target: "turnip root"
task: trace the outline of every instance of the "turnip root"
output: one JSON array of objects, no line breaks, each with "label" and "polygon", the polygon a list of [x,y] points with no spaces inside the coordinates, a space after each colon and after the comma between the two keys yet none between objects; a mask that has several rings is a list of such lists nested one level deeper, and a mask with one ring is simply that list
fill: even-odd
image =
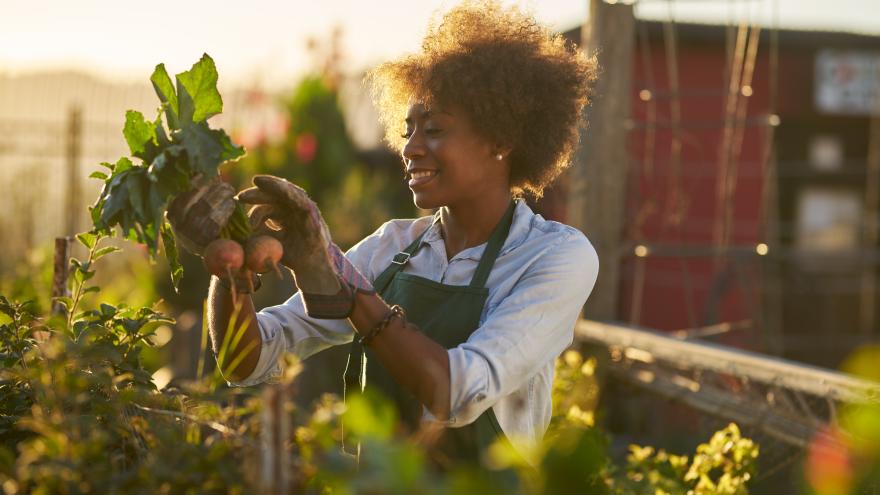
[{"label": "turnip root", "polygon": [[260,235],[249,238],[245,249],[246,257],[246,265],[248,269],[260,274],[273,270],[281,277],[281,274],[278,265],[283,255],[283,247],[279,241],[273,237],[266,235]]},{"label": "turnip root", "polygon": [[213,241],[206,246],[204,253],[204,261],[209,273],[218,277],[228,277],[229,282],[232,286],[233,301],[236,293],[234,274],[240,270],[244,263],[244,251],[241,245],[237,242],[233,240],[220,238]]}]

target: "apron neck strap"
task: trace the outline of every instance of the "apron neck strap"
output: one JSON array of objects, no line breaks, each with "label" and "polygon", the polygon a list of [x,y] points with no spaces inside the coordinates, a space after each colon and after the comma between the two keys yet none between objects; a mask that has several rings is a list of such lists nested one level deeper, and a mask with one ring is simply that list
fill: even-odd
[{"label": "apron neck strap", "polygon": [[[516,202],[512,200],[506,212],[494,229],[490,237],[471,282],[470,287],[480,288],[484,287],[496,259],[508,235],[514,212]],[[381,294],[392,280],[395,274],[401,271],[419,247],[424,237],[433,226],[440,221],[440,215],[438,210],[430,226],[406,248],[394,256],[390,265],[374,282],[374,289]]]},{"label": "apron neck strap", "polygon": [[472,280],[469,287],[480,288],[484,287],[488,279],[490,273],[508,235],[512,221],[516,203],[515,200],[511,200],[510,205],[501,219],[495,227],[488,241]]},{"label": "apron neck strap", "polygon": [[396,273],[402,270],[412,256],[413,256],[420,245],[424,237],[434,224],[440,221],[439,211],[435,216],[431,224],[408,246],[402,251],[398,253],[393,257],[390,265],[377,278],[374,282],[373,287],[381,295],[390,283]]}]

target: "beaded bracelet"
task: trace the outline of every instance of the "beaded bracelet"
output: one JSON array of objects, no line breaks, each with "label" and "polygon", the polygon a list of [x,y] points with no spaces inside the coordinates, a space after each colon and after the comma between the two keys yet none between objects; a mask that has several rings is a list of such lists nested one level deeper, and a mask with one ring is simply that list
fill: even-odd
[{"label": "beaded bracelet", "polygon": [[392,305],[389,311],[381,321],[364,336],[359,336],[359,340],[364,346],[368,346],[379,333],[390,325],[391,321],[396,317],[400,317],[406,326],[406,316],[405,311],[400,305]]}]

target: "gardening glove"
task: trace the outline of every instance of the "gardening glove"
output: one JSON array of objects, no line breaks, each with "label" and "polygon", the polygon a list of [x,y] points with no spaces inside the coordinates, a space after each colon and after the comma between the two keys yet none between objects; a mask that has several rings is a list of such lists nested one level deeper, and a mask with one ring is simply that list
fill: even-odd
[{"label": "gardening glove", "polygon": [[235,189],[218,178],[205,185],[178,195],[171,202],[167,211],[167,216],[176,240],[178,244],[191,253],[201,255],[208,244],[219,237],[222,229],[227,224],[235,209]]},{"label": "gardening glove", "polygon": [[249,212],[250,225],[255,232],[271,235],[281,242],[284,250],[281,262],[292,270],[296,283],[300,290],[307,314],[313,318],[336,319],[347,318],[352,312],[356,292],[375,293],[372,285],[345,257],[341,251],[332,241],[327,227],[316,204],[311,200],[303,189],[284,179],[266,175],[258,175],[252,180],[255,186],[239,193],[238,198],[241,202],[255,205]]}]

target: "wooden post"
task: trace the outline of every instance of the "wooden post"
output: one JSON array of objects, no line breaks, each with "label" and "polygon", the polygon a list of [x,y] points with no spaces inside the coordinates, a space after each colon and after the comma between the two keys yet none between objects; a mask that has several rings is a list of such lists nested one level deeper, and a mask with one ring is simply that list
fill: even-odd
[{"label": "wooden post", "polygon": [[263,401],[261,443],[261,469],[262,493],[282,495],[289,493],[290,473],[289,453],[286,447],[286,443],[290,436],[290,419],[286,409],[289,384],[279,383],[266,386],[263,391],[262,397]]},{"label": "wooden post", "polygon": [[66,140],[66,153],[67,185],[64,218],[65,218],[64,231],[66,235],[75,235],[78,231],[78,220],[81,209],[81,180],[79,166],[82,148],[82,128],[81,109],[76,106],[70,108],[69,113]]},{"label": "wooden post", "polygon": [[860,332],[863,337],[873,337],[876,318],[876,280],[877,266],[874,254],[877,252],[878,234],[878,208],[880,208],[880,98],[878,98],[874,113],[870,119],[864,209],[863,217],[862,256],[863,261],[861,278],[860,325]]},{"label": "wooden post", "polygon": [[568,210],[569,223],[583,231],[591,241],[598,253],[600,265],[596,286],[585,307],[586,317],[599,320],[618,320],[619,271],[625,210],[626,182],[629,165],[627,149],[628,119],[630,115],[631,80],[635,38],[634,34],[635,24],[632,5],[606,3],[601,0],[591,0],[589,22],[583,31],[582,45],[585,52],[597,55],[600,68],[600,74],[593,93],[593,100],[586,113],[589,124],[570,175]]},{"label": "wooden post", "polygon": [[67,287],[68,271],[68,262],[70,255],[70,237],[58,237],[55,239],[54,260],[54,267],[52,291],[53,302],[52,305],[52,315],[64,316],[66,307],[53,299],[57,297],[69,297],[70,295]]}]

